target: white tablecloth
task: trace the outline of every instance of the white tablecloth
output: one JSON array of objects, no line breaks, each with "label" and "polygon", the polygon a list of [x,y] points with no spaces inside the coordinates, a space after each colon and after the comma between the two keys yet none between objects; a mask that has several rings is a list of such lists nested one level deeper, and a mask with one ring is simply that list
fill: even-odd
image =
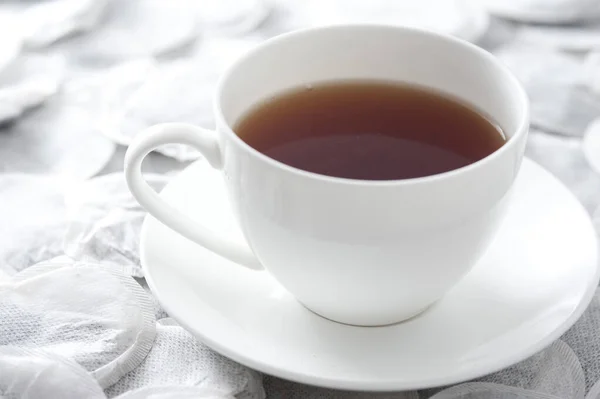
[{"label": "white tablecloth", "polygon": [[[124,147],[139,129],[157,122],[179,120],[212,127],[210,99],[217,75],[239,54],[275,34],[313,24],[365,18],[385,22],[407,23],[469,37],[504,60],[524,82],[532,101],[532,129],[526,154],[552,172],[572,190],[592,216],[600,204],[600,172],[590,165],[600,165],[600,129],[586,133],[591,121],[600,117],[600,57],[589,53],[600,48],[600,19],[584,25],[553,27],[527,25],[491,17],[489,28],[481,30],[488,18],[477,6],[448,10],[450,2],[429,0],[398,8],[383,0],[371,3],[323,1],[265,3],[257,0],[191,2],[147,0],[55,0],[42,2],[0,1],[0,396],[36,398],[173,397],[304,398],[428,398],[519,398],[523,397],[600,398],[600,314],[600,296],[596,297],[582,319],[550,348],[515,366],[467,385],[419,392],[380,394],[341,392],[297,384],[257,373],[212,352],[169,318],[145,286],[138,253],[139,228],[145,214],[128,193],[122,175]],[[150,183],[158,190],[198,155],[189,149],[172,145],[151,156],[145,166]],[[600,214],[595,215],[596,226],[600,224]]]}]

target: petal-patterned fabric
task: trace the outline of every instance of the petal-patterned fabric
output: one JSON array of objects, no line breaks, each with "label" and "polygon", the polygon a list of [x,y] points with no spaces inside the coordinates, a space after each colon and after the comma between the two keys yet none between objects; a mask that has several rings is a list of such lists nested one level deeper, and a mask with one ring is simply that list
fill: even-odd
[{"label": "petal-patterned fabric", "polygon": [[151,301],[147,294],[131,277],[99,265],[76,263],[69,261],[52,261],[36,265],[15,276],[12,282],[0,286],[0,344],[49,352],[74,360],[83,367],[105,388],[117,382],[123,375],[139,366],[153,346],[156,333],[154,314]]}]

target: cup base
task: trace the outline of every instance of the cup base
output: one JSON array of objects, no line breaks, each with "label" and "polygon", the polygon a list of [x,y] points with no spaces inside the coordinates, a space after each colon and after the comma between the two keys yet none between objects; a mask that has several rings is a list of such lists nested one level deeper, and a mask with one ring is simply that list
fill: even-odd
[{"label": "cup base", "polygon": [[331,316],[326,312],[322,312],[300,301],[297,301],[308,310],[318,316],[330,321],[340,324],[356,327],[383,327],[402,323],[410,320],[418,316],[426,311],[436,303],[436,301],[415,311],[409,312],[405,312],[396,314],[392,317],[383,317],[379,315],[374,315],[368,318],[363,318],[359,317],[353,318]]}]

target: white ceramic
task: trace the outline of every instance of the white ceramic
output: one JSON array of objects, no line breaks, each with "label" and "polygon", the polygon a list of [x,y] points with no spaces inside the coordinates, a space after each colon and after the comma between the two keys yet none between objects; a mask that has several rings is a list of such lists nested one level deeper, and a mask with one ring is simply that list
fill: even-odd
[{"label": "white ceramic", "polygon": [[[591,221],[583,208],[566,188],[541,167],[526,159],[515,185],[511,207],[495,241],[475,268],[439,302],[421,315],[403,323],[385,327],[354,327],[330,322],[315,315],[303,307],[267,273],[245,269],[187,240],[151,217],[146,218],[141,237],[141,260],[148,284],[166,311],[187,329],[215,350],[243,364],[270,374],[305,383],[343,389],[366,390],[405,390],[450,384],[469,379],[501,369],[530,356],[555,340],[577,320],[591,299],[598,282],[597,244]],[[182,172],[161,194],[164,199],[209,228],[242,241],[243,235],[230,211],[225,185],[219,173],[201,161]]]},{"label": "white ceramic", "polygon": [[[253,269],[264,267],[306,307],[332,320],[355,325],[384,325],[407,319],[419,313],[439,299],[469,271],[490,243],[502,218],[512,184],[521,164],[528,127],[528,102],[525,92],[510,72],[490,54],[472,44],[447,36],[407,28],[371,25],[350,25],[315,28],[283,35],[266,42],[237,61],[221,79],[216,95],[215,108],[218,134],[187,124],[156,125],[139,135],[129,148],[125,162],[127,181],[134,196],[150,213],[168,226],[201,245],[233,261]],[[388,181],[366,181],[335,178],[302,171],[272,160],[248,146],[230,128],[254,104],[286,89],[326,81],[357,78],[409,82],[434,88],[472,103],[499,123],[508,137],[508,142],[492,155],[469,166],[438,175],[415,179]],[[248,243],[235,241],[226,234],[219,234],[176,210],[156,194],[142,179],[141,162],[151,150],[168,143],[182,143],[197,148],[213,167],[222,171],[227,185],[233,212]],[[193,183],[203,187],[205,182],[199,180]]]}]

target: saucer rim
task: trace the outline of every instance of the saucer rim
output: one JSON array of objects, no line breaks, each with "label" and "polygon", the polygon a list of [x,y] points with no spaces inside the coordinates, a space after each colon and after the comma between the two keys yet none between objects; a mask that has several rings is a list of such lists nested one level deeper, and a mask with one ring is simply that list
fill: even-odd
[{"label": "saucer rim", "polygon": [[[176,320],[183,328],[213,350],[222,355],[245,366],[265,374],[303,384],[339,390],[380,392],[409,391],[452,385],[484,376],[504,369],[522,361],[545,349],[558,339],[579,320],[593,299],[600,282],[599,239],[595,233],[594,247],[596,268],[594,276],[589,281],[581,300],[568,318],[560,325],[538,342],[524,350],[502,357],[497,357],[476,369],[469,368],[453,373],[449,373],[441,377],[432,377],[416,379],[412,381],[399,380],[374,381],[333,379],[282,368],[277,368],[266,362],[248,356],[233,350],[206,336],[186,322],[184,317],[180,317],[179,312],[171,307],[168,303],[162,300],[162,296],[156,288],[152,275],[148,271],[145,246],[146,237],[149,233],[150,225],[149,220],[154,218],[150,215],[145,215],[140,236],[140,260],[146,281],[152,293],[169,316]],[[522,162],[529,164],[540,172],[546,174],[568,194],[573,201],[573,205],[586,215],[588,224],[594,234],[595,229],[588,213],[578,199],[558,178],[534,161],[525,157]],[[170,187],[183,172],[195,166],[201,160],[195,162],[183,169],[177,177],[164,187],[163,191]],[[267,273],[263,270],[254,272]]]}]

